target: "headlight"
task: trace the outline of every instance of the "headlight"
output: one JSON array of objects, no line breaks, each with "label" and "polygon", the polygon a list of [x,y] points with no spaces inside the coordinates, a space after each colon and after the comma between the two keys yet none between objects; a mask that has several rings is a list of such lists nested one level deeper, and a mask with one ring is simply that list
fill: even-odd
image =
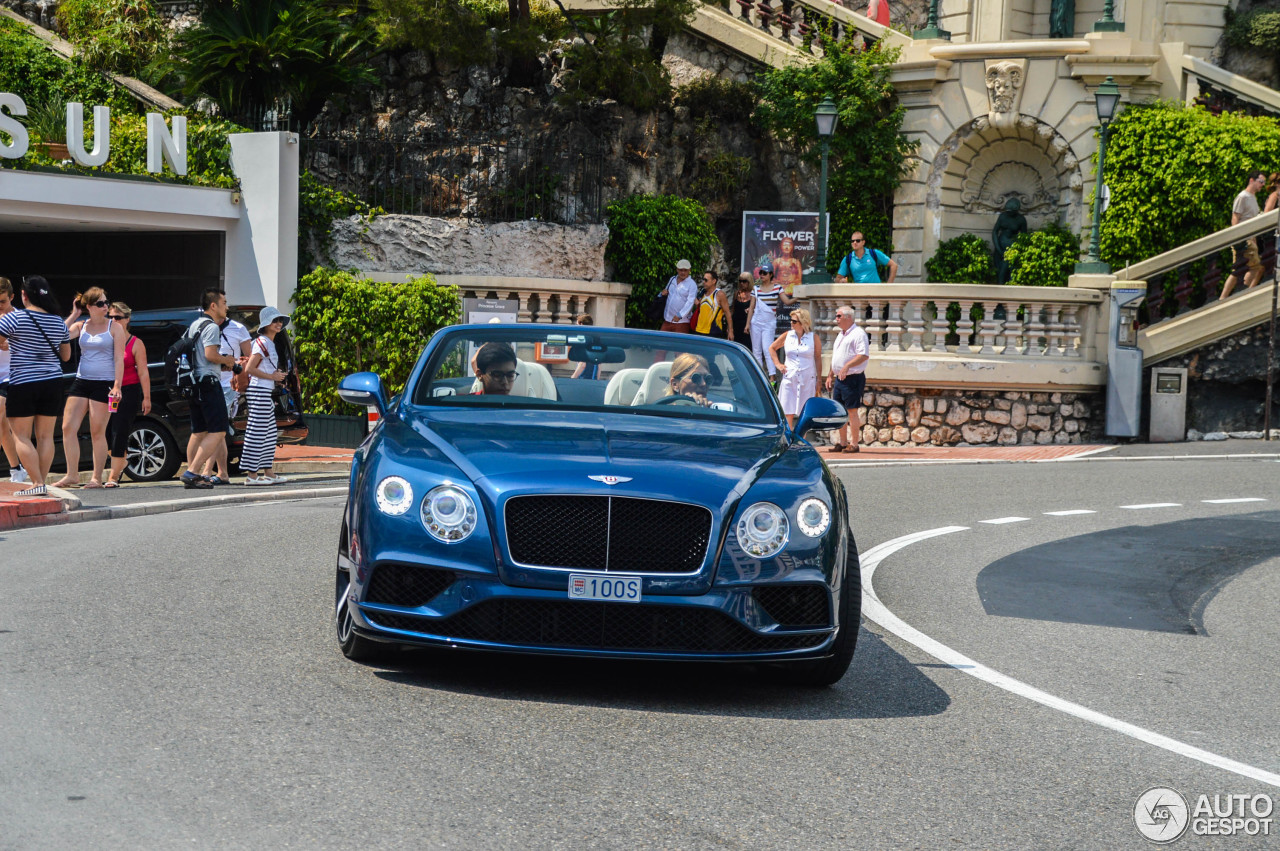
[{"label": "headlight", "polygon": [[375,489],[375,499],[379,510],[388,515],[396,516],[404,514],[410,509],[413,499],[413,493],[411,485],[403,478],[396,476],[391,476],[382,480]]},{"label": "headlight", "polygon": [[801,502],[797,512],[797,520],[800,530],[807,536],[816,538],[820,536],[828,529],[830,522],[830,512],[826,505],[818,498],[809,498]]},{"label": "headlight", "polygon": [[423,501],[421,511],[423,523],[429,533],[438,540],[445,543],[452,543],[461,541],[468,537],[476,527],[477,513],[473,501],[463,490],[453,485],[442,485],[429,491]]},{"label": "headlight", "polygon": [[740,546],[746,553],[757,558],[767,558],[773,556],[785,546],[789,535],[789,524],[786,516],[782,509],[775,505],[763,502],[754,504],[743,512],[737,526],[737,539]]}]

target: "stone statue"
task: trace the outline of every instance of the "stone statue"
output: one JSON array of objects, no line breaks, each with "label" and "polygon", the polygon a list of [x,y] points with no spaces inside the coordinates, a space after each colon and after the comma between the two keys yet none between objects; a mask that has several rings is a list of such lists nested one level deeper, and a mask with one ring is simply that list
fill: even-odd
[{"label": "stone statue", "polygon": [[989,109],[988,118],[992,126],[1007,128],[1015,126],[1018,118],[1018,109],[1022,87],[1025,77],[1025,59],[1019,60],[988,60],[986,64],[985,82],[989,98]]},{"label": "stone statue", "polygon": [[1075,0],[1051,0],[1050,21],[1050,38],[1073,38],[1075,34]]},{"label": "stone statue", "polygon": [[1022,203],[1016,198],[1010,198],[1005,202],[1004,211],[999,214],[992,233],[992,242],[997,263],[999,284],[1007,284],[1010,277],[1010,268],[1005,258],[1006,252],[1019,235],[1028,231],[1027,219],[1020,211]]}]

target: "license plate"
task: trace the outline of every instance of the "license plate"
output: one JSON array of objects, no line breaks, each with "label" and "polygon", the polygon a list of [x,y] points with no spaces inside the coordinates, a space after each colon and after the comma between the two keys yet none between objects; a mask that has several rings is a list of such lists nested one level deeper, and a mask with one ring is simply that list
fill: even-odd
[{"label": "license plate", "polygon": [[578,600],[602,600],[607,601],[637,603],[641,601],[642,578],[638,576],[620,576],[571,574],[569,578],[568,598]]}]

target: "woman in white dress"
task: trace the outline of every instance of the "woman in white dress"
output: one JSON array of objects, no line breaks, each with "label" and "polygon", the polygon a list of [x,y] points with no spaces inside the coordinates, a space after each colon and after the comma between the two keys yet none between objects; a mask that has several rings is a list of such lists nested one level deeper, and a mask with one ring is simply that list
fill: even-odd
[{"label": "woman in white dress", "polygon": [[[778,389],[778,397],[789,425],[793,428],[805,402],[817,394],[817,383],[821,368],[821,342],[819,337],[813,333],[811,315],[804,308],[797,308],[791,312],[791,331],[777,337],[769,347],[769,354],[775,368],[783,376]],[[785,351],[785,362],[779,362],[778,355],[779,350]]]}]

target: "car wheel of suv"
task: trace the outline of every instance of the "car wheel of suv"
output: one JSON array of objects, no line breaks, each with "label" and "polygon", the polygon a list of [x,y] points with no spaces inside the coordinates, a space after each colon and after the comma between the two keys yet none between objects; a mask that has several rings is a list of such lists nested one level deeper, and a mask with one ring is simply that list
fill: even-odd
[{"label": "car wheel of suv", "polygon": [[143,420],[136,423],[128,438],[127,449],[126,472],[132,481],[149,482],[170,479],[177,471],[181,463],[180,451],[176,441],[167,429],[153,422]]},{"label": "car wheel of suv", "polygon": [[846,533],[847,543],[846,567],[839,600],[839,629],[829,657],[822,659],[787,664],[779,672],[787,683],[811,687],[823,687],[833,685],[844,676],[853,659],[860,629],[861,613],[861,589],[860,560],[852,533]]},{"label": "car wheel of suv", "polygon": [[347,592],[350,582],[349,573],[340,566],[336,572],[335,605],[335,625],[338,642],[341,650],[348,659],[359,662],[371,662],[385,657],[389,651],[388,645],[361,637],[355,632],[354,623]]}]

